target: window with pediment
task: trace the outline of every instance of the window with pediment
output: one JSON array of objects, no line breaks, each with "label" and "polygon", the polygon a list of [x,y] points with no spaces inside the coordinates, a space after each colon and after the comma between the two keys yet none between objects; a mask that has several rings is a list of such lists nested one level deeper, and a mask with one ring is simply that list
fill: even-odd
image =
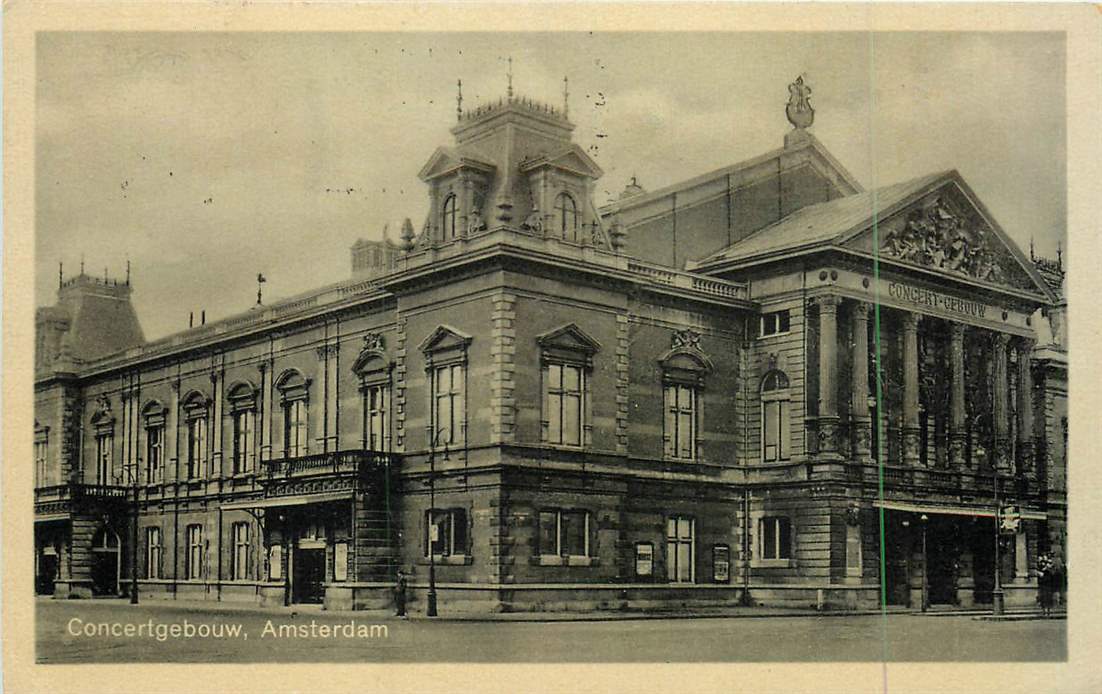
[{"label": "window with pediment", "polygon": [[591,445],[592,425],[590,387],[594,356],[600,348],[599,344],[573,323],[537,337],[540,349],[541,377],[543,395],[541,413],[541,441],[557,445],[580,447]]},{"label": "window with pediment", "polygon": [[560,234],[562,239],[574,242],[579,242],[579,222],[577,204],[572,196],[566,192],[562,192],[556,198],[554,206],[555,222],[555,228]]},{"label": "window with pediment", "polygon": [[165,424],[167,409],[158,401],[151,401],[142,410],[145,433],[145,467],[144,472],[147,484],[153,484],[163,482],[164,456]]},{"label": "window with pediment", "polygon": [[185,474],[188,479],[196,479],[202,476],[203,467],[207,459],[207,449],[209,418],[209,399],[196,391],[192,391],[182,401],[182,410],[186,431]]},{"label": "window with pediment", "polygon": [[466,417],[467,367],[467,356],[471,337],[451,327],[441,325],[421,343],[420,349],[424,355],[429,388],[429,408],[430,414],[428,446],[441,445],[460,445],[466,441],[467,421]]},{"label": "window with pediment", "polygon": [[699,446],[702,418],[702,395],[707,375],[713,368],[711,361],[700,348],[700,334],[690,329],[677,331],[673,337],[673,347],[660,360],[663,384],[663,431],[664,453],[666,458],[690,461],[699,459]]},{"label": "window with pediment", "polygon": [[446,241],[454,240],[457,236],[457,195],[451,194],[445,198],[442,208],[442,221],[441,219],[442,239]]},{"label": "window with pediment", "polygon": [[227,393],[227,402],[231,417],[232,439],[231,454],[233,474],[245,474],[253,470],[255,457],[255,436],[258,390],[253,384],[245,382],[238,382],[230,387]]},{"label": "window with pediment", "polygon": [[40,487],[47,486],[55,483],[52,475],[49,474],[48,458],[49,440],[49,427],[39,425],[36,421],[35,432],[34,449],[35,471],[35,486]]},{"label": "window with pediment", "polygon": [[294,369],[284,372],[276,382],[276,387],[280,394],[280,401],[283,418],[283,448],[285,457],[298,457],[308,454],[308,401],[310,380],[304,377],[299,371]]},{"label": "window with pediment", "polygon": [[387,360],[384,351],[384,339],[382,335],[370,332],[364,339],[364,345],[352,367],[353,372],[359,377],[362,406],[362,415],[363,449],[373,451],[391,451],[392,372],[394,363]]}]

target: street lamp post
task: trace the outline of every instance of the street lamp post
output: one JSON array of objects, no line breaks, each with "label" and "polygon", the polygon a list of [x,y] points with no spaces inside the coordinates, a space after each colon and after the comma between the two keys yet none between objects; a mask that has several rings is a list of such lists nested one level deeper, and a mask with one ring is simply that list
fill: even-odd
[{"label": "street lamp post", "polygon": [[992,594],[992,615],[1002,615],[1004,611],[1004,594],[1001,583],[1001,573],[1000,568],[1001,560],[1000,553],[1001,537],[1000,533],[1001,511],[999,496],[999,482],[997,464],[993,468],[994,492],[994,536],[995,540],[994,555],[994,586]]},{"label": "street lamp post", "polygon": [[133,466],[126,466],[133,491],[133,509],[131,555],[131,585],[129,602],[133,605],[139,604],[137,571],[138,567],[137,559],[139,536],[138,528],[139,522],[139,488],[137,472]]},{"label": "street lamp post", "polygon": [[[437,605],[437,597],[435,575],[435,555],[433,544],[438,539],[439,527],[436,521],[435,496],[435,449],[439,441],[440,435],[447,430],[443,427],[436,431],[430,442],[429,456],[430,476],[429,474],[430,500],[428,551],[430,560],[429,569],[429,587],[427,597],[426,617],[434,617],[438,616]],[[444,455],[444,462],[448,460],[447,444],[445,442]]]},{"label": "street lamp post", "polygon": [[928,516],[923,513],[920,517],[922,528],[922,584],[921,611],[926,612],[929,604],[928,583],[928,565],[927,542],[927,532]]}]

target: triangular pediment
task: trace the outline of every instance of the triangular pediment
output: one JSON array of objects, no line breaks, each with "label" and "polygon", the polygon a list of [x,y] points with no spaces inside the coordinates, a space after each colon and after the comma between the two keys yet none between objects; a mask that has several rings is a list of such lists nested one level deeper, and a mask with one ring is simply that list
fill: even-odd
[{"label": "triangular pediment", "polygon": [[541,335],[536,339],[542,348],[550,348],[587,354],[593,354],[599,351],[601,347],[600,343],[580,329],[576,324],[571,323]]},{"label": "triangular pediment", "polygon": [[465,348],[472,340],[471,336],[447,325],[440,325],[418,346],[421,352],[433,352]]},{"label": "triangular pediment", "polygon": [[920,269],[949,277],[962,282],[1038,295],[1051,299],[1051,293],[1032,264],[995,221],[956,172],[950,172],[931,185],[918,190],[889,209],[883,209],[876,223],[878,248],[874,248],[871,218],[839,242],[843,247],[869,255],[878,252],[881,261]]},{"label": "triangular pediment", "polygon": [[522,172],[528,172],[544,166],[549,166],[594,179],[600,178],[604,173],[593,159],[586,154],[583,149],[573,143],[570,147],[523,162],[520,168]]},{"label": "triangular pediment", "polygon": [[447,174],[463,168],[469,168],[485,173],[491,172],[495,168],[493,164],[471,157],[462,155],[454,150],[444,147],[438,147],[420,171],[418,175],[422,181],[427,181]]}]

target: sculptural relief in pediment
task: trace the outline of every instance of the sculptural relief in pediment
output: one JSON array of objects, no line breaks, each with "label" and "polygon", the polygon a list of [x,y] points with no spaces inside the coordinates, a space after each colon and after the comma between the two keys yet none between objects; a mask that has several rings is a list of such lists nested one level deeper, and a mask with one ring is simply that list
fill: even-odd
[{"label": "sculptural relief in pediment", "polygon": [[[880,224],[879,251],[884,259],[897,261],[977,281],[1027,290],[1037,290],[1035,284],[1003,240],[970,205],[965,205],[950,191],[942,189]],[[862,240],[865,247],[871,250],[871,234],[866,234]]]}]

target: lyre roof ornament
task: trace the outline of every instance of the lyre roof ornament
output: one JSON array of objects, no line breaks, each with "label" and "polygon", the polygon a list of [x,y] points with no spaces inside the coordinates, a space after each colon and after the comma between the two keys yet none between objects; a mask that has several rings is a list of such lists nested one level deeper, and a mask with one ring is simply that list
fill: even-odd
[{"label": "lyre roof ornament", "polygon": [[804,82],[802,74],[788,87],[790,95],[786,108],[786,115],[789,122],[797,129],[806,129],[812,125],[814,118],[814,110],[809,101],[811,90]]}]

